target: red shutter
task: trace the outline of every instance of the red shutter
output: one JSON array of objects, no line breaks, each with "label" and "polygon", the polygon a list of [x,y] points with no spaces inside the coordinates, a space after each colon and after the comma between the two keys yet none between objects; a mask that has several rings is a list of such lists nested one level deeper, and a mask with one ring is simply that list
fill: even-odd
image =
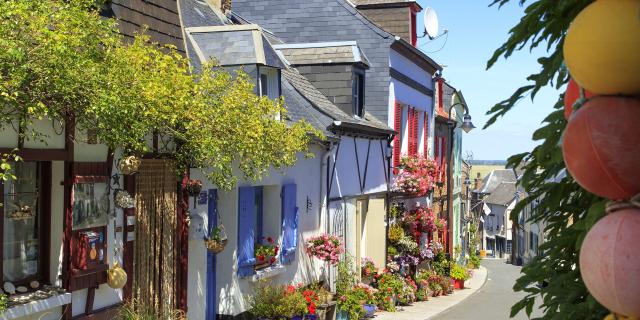
[{"label": "red shutter", "polygon": [[428,112],[425,111],[424,115],[423,124],[423,142],[424,144],[423,149],[424,147],[423,153],[425,157],[428,157]]},{"label": "red shutter", "polygon": [[409,131],[408,129],[409,134],[408,139],[408,154],[412,156],[416,156],[418,149],[418,112],[414,107],[410,107],[408,111],[408,123]]},{"label": "red shutter", "polygon": [[413,154],[416,155],[418,154],[419,142],[419,113],[417,109],[414,109],[414,147]]},{"label": "red shutter", "polygon": [[398,102],[395,102],[394,111],[394,130],[397,132],[394,138],[393,143],[393,165],[394,169],[393,170],[394,174],[398,174],[398,169],[396,169],[400,163],[400,156],[402,139],[401,135],[402,123],[402,104]]},{"label": "red shutter", "polygon": [[440,175],[441,173],[440,181],[444,182],[445,180],[446,173],[447,167],[447,162],[448,152],[447,154],[448,149],[446,145],[447,143],[445,137],[441,137],[441,165],[441,170]]}]

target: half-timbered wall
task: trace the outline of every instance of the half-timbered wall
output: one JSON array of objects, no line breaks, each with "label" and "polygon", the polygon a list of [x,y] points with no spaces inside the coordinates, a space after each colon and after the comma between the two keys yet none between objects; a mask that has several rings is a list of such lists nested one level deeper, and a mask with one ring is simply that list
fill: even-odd
[{"label": "half-timbered wall", "polygon": [[[386,179],[387,171],[387,166],[385,156],[386,140],[371,139],[346,136],[342,136],[339,146],[334,154],[332,155],[330,165],[333,172],[333,177],[330,182],[330,192],[329,199],[359,196],[364,196],[371,194],[381,193],[387,191]],[[335,163],[335,171],[333,168]]]}]

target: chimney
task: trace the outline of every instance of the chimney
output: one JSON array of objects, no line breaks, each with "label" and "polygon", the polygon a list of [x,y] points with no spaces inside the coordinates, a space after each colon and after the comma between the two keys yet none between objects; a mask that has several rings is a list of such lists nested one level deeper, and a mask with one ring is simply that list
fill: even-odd
[{"label": "chimney", "polygon": [[422,7],[415,1],[397,0],[379,0],[375,1],[369,0],[354,0],[356,9],[362,14],[370,20],[386,31],[400,37],[415,46],[417,42],[417,31],[416,16],[418,12],[422,11]]},{"label": "chimney", "polygon": [[232,0],[207,0],[213,7],[219,10],[223,13],[227,13],[232,10],[231,9]]}]

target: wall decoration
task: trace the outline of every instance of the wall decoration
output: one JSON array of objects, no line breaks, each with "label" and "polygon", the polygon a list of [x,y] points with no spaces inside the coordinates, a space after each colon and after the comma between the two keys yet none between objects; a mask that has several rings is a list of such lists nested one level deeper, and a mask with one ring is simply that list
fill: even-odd
[{"label": "wall decoration", "polygon": [[83,229],[102,226],[106,225],[108,221],[108,213],[110,205],[108,183],[79,183],[74,185],[73,203],[73,230]]}]

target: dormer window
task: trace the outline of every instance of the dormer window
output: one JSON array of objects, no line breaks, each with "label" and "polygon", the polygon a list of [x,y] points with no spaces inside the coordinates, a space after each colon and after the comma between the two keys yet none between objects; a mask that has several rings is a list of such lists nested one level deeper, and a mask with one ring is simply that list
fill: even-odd
[{"label": "dormer window", "polygon": [[259,91],[261,96],[265,96],[271,99],[276,99],[280,97],[280,70],[276,68],[269,67],[265,67],[261,66],[259,69],[260,78],[259,76]]},{"label": "dormer window", "polygon": [[353,77],[353,83],[352,87],[353,97],[352,101],[353,105],[353,114],[359,117],[364,117],[364,102],[365,98],[364,91],[365,93],[364,80],[364,71],[354,68]]}]

